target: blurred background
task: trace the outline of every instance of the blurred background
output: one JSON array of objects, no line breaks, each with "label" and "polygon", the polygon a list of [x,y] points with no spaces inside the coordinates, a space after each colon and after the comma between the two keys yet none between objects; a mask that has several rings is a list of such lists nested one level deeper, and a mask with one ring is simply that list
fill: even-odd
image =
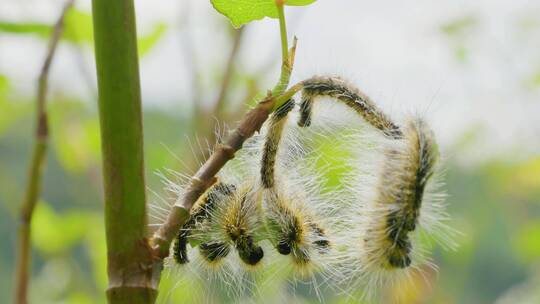
[{"label": "blurred background", "polygon": [[[316,74],[340,75],[351,80],[393,116],[419,112],[431,122],[446,160],[448,201],[454,227],[463,233],[457,240],[461,247],[454,253],[435,248],[435,259],[440,271],[429,275],[429,285],[420,278],[406,300],[411,303],[540,303],[540,119],[540,2],[523,0],[367,1],[320,0],[305,8],[287,7],[288,33],[299,38],[293,83]],[[212,141],[215,128],[224,124],[233,125],[249,107],[278,80],[280,59],[278,25],[276,20],[263,19],[235,31],[227,20],[215,11],[208,0],[136,0],[145,134],[146,173],[149,189],[160,190],[160,179],[153,172],[164,167],[191,173],[198,161],[190,148],[197,145],[197,138]],[[32,235],[32,276],[30,284],[30,298],[32,303],[97,303],[105,301],[103,291],[106,287],[106,262],[102,210],[102,186],[96,80],[93,53],[91,6],[90,0],[76,0],[75,8],[67,16],[66,29],[51,70],[48,106],[51,134],[41,200],[35,212]],[[22,201],[33,136],[37,76],[45,55],[48,36],[64,2],[58,0],[0,0],[0,240],[0,303],[12,302],[16,235],[19,207]],[[200,295],[187,288],[171,288],[176,283],[171,275],[162,282],[161,302],[186,303],[197,302]],[[316,302],[316,297],[307,293],[291,295],[299,303]],[[345,301],[329,295],[328,302]],[[264,299],[273,302],[270,292]],[[182,166],[175,155],[186,163]]]}]

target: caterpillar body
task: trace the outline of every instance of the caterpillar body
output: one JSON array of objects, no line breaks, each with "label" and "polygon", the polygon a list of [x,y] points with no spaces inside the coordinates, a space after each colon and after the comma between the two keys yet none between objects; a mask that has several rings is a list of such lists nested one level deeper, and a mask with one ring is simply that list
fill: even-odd
[{"label": "caterpillar body", "polygon": [[293,191],[284,191],[286,187],[291,188],[292,180],[279,176],[285,180],[276,184],[276,162],[280,145],[286,147],[282,142],[283,133],[287,122],[287,117],[296,104],[292,98],[277,109],[270,119],[262,153],[261,168],[261,183],[263,187],[265,217],[269,231],[269,236],[277,251],[283,255],[291,255],[293,261],[298,268],[308,268],[310,262],[315,251],[323,255],[330,249],[330,242],[325,230],[319,222],[315,220],[316,217],[303,206],[305,192],[298,188]]},{"label": "caterpillar body", "polygon": [[[369,297],[381,296],[377,293],[381,288],[400,283],[410,278],[411,272],[421,272],[423,266],[435,267],[427,255],[426,241],[433,239],[449,249],[455,246],[451,238],[452,230],[447,225],[449,218],[445,211],[444,196],[439,189],[439,150],[432,131],[422,118],[411,118],[404,125],[402,138],[397,140],[381,139],[380,146],[370,152],[376,155],[372,173],[352,180],[351,184],[356,185],[358,194],[355,208],[349,219],[351,228],[355,236],[350,239],[350,247],[345,252],[349,276],[355,282],[365,286],[365,295]],[[354,289],[358,288],[357,284],[350,284]]]},{"label": "caterpillar body", "polygon": [[326,96],[334,98],[343,103],[352,109],[370,124],[391,138],[400,138],[402,133],[397,125],[391,121],[389,117],[376,107],[375,103],[366,95],[356,88],[352,86],[342,79],[337,77],[330,77],[316,76],[303,81],[302,99],[300,107],[300,118],[297,124],[302,127],[311,125],[312,108],[316,97],[322,96]]},{"label": "caterpillar body", "polygon": [[[350,230],[356,231],[356,239],[345,236],[345,242],[351,245],[345,252],[343,267],[347,277],[360,277],[362,282],[367,282],[367,290],[369,295],[387,282],[398,282],[409,273],[410,269],[418,269],[422,263],[434,267],[425,255],[426,251],[423,245],[418,239],[419,232],[434,239],[447,248],[455,247],[450,234],[456,233],[445,224],[449,218],[445,211],[444,195],[438,191],[437,162],[439,154],[433,133],[424,120],[420,118],[412,118],[402,127],[395,123],[385,114],[364,94],[340,78],[332,77],[312,77],[304,82],[298,125],[303,128],[311,125],[314,100],[322,96],[331,97],[349,107],[371,126],[382,133],[383,137],[368,143],[356,142],[357,150],[366,150],[364,145],[372,145],[377,148],[371,149],[376,156],[368,156],[368,160],[381,157],[376,166],[362,160],[358,161],[361,178],[353,180],[348,187],[358,194],[358,199],[351,207],[356,212],[351,212],[348,218]],[[364,174],[369,170],[373,174]],[[358,136],[363,140],[367,137]]]},{"label": "caterpillar body", "polygon": [[240,259],[246,264],[252,266],[257,265],[264,256],[264,252],[261,246],[257,245],[257,236],[255,235],[261,228],[259,218],[258,209],[255,203],[250,200],[250,186],[246,185],[230,203],[224,213],[221,225],[224,229],[225,234],[227,238],[234,246],[238,252]]},{"label": "caterpillar body", "polygon": [[264,144],[264,148],[262,153],[261,168],[260,170],[262,186],[267,189],[272,188],[274,185],[275,164],[277,156],[278,148],[282,139],[282,135],[287,118],[288,115],[295,105],[294,99],[290,99],[275,111],[271,116]]},{"label": "caterpillar body", "polygon": [[257,238],[255,234],[258,227],[259,217],[255,205],[251,200],[251,185],[246,183],[239,187],[217,183],[209,189],[205,195],[199,200],[190,217],[179,232],[174,249],[175,260],[180,264],[188,263],[187,248],[188,239],[192,239],[199,243],[198,248],[200,254],[209,263],[216,263],[227,256],[232,248],[236,249],[240,258],[246,265],[254,266],[263,258],[264,253],[261,247],[257,245]]},{"label": "caterpillar body", "polygon": [[431,131],[422,119],[414,119],[408,123],[404,132],[403,149],[389,148],[384,153],[385,158],[374,204],[378,206],[389,206],[386,221],[382,222],[381,231],[383,235],[377,236],[374,230],[372,236],[366,235],[366,243],[373,242],[375,244],[369,244],[365,247],[370,249],[366,254],[377,257],[381,255],[376,251],[381,251],[387,260],[382,262],[383,268],[404,268],[410,266],[412,245],[409,234],[415,230],[419,219],[425,187],[433,174],[438,156],[438,150]]},{"label": "caterpillar body", "polygon": [[[233,195],[236,187],[230,184],[225,184],[221,182],[217,182],[207,190],[197,201],[191,211],[189,218],[179,231],[173,249],[175,261],[180,264],[184,264],[188,262],[187,247],[188,239],[195,226],[209,220],[211,212],[215,210],[216,206],[223,198]],[[228,248],[223,244],[213,242],[201,244],[200,251],[202,255],[212,262],[227,255],[228,253]]]},{"label": "caterpillar body", "polygon": [[292,202],[288,202],[286,198],[282,197],[278,194],[273,194],[275,195],[267,207],[268,219],[268,225],[271,232],[272,238],[278,252],[283,255],[287,255],[291,254],[294,261],[298,266],[303,266],[310,262],[312,251],[315,250],[321,254],[327,253],[330,248],[330,241],[326,235],[324,228],[309,214],[295,206]]}]

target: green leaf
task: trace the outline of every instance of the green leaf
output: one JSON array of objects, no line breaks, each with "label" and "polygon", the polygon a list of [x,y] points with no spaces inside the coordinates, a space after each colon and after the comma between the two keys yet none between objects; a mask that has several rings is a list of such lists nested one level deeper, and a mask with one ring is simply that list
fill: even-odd
[{"label": "green leaf", "polygon": [[71,9],[65,16],[65,29],[61,39],[76,44],[87,44],[91,45],[93,42],[93,23],[91,14],[80,10],[75,9]]},{"label": "green leaf", "polygon": [[534,261],[540,258],[540,221],[536,221],[527,224],[518,231],[514,240],[514,246],[518,253],[520,257],[525,261]]},{"label": "green leaf", "polygon": [[10,90],[10,83],[9,78],[1,74],[0,75],[0,118],[0,137],[2,137],[3,133],[11,127],[13,123],[17,122],[21,118],[26,116],[30,114],[33,109],[33,104],[22,102],[13,101],[12,99],[7,97]]},{"label": "green leaf", "polygon": [[32,242],[37,249],[46,254],[59,254],[71,248],[76,243],[82,240],[89,229],[87,218],[88,214],[78,211],[72,211],[59,215],[47,204],[43,201],[39,201],[34,212],[32,223]]},{"label": "green leaf", "polygon": [[[259,20],[265,17],[278,18],[278,12],[275,4],[275,0],[211,0],[212,4],[217,11],[229,18],[233,25],[237,28],[245,24],[255,20]],[[286,0],[284,5],[295,6],[306,6],[316,1],[314,0]]]},{"label": "green leaf", "polygon": [[142,57],[148,53],[160,40],[163,36],[167,29],[167,25],[163,23],[157,23],[153,28],[152,32],[146,36],[138,37],[138,43],[139,57]]},{"label": "green leaf", "polygon": [[[61,39],[74,44],[83,45],[93,45],[93,24],[92,15],[88,12],[73,8],[65,15],[65,28]],[[31,22],[10,22],[0,21],[0,32],[4,32],[12,34],[18,34],[33,35],[43,39],[48,39],[52,29],[52,25],[50,24]],[[149,53],[156,44],[160,41],[167,29],[166,23],[158,23],[153,26],[150,34],[138,37],[138,44],[139,56],[141,57]],[[296,2],[303,2],[301,1],[293,1]]]},{"label": "green leaf", "polygon": [[[85,43],[89,44],[93,43],[93,32],[92,17],[90,13],[75,9],[71,9],[66,14],[64,23],[65,28],[62,36],[62,40],[77,44]],[[33,35],[43,39],[48,39],[54,25],[45,23],[31,22],[10,22],[0,21],[0,32],[4,32],[14,34],[20,34]]]},{"label": "green leaf", "polygon": [[51,104],[49,115],[50,123],[55,128],[52,128],[51,141],[59,161],[66,170],[71,173],[80,174],[99,164],[100,156],[100,147],[99,124],[97,120],[89,113],[84,105],[78,101],[66,100],[61,100]]},{"label": "green leaf", "polygon": [[[4,75],[0,74],[0,94],[4,94],[4,93],[8,91],[9,85],[9,79]],[[2,95],[0,95],[1,98]]]},{"label": "green leaf", "polygon": [[52,29],[50,25],[46,24],[31,22],[26,22],[18,23],[12,22],[0,21],[0,32],[15,34],[32,34],[37,35],[44,38],[48,36]]}]

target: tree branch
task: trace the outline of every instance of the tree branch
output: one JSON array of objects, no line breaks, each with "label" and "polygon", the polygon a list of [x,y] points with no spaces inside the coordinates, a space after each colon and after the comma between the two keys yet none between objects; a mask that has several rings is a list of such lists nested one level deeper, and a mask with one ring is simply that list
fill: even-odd
[{"label": "tree branch", "polygon": [[224,165],[234,157],[235,152],[241,149],[244,142],[246,140],[259,130],[272,111],[277,108],[286,101],[280,96],[288,85],[294,62],[294,58],[296,46],[296,39],[294,39],[294,43],[292,48],[288,51],[287,36],[283,11],[283,4],[276,0],[279,12],[280,33],[282,44],[282,56],[283,58],[280,78],[277,84],[271,92],[253,109],[248,112],[238,126],[223,144],[218,144],[213,153],[191,179],[184,195],[180,197],[172,208],[166,220],[154,234],[151,240],[151,244],[154,256],[157,262],[161,264],[161,260],[168,256],[171,242],[180,228],[188,218],[191,207],[205,190],[215,182],[215,176]]},{"label": "tree branch", "polygon": [[24,304],[28,302],[27,296],[30,260],[31,221],[36,204],[40,195],[43,169],[47,149],[48,133],[48,127],[46,105],[46,101],[48,86],[48,77],[50,68],[61,36],[64,28],[64,18],[68,10],[72,7],[74,0],[68,0],[64,6],[61,13],[54,26],[48,45],[46,56],[39,75],[36,102],[37,113],[36,114],[36,120],[35,139],[30,168],[28,174],[28,181],[24,200],[21,207],[18,249],[18,261],[16,267],[16,278],[15,299],[16,303]]}]

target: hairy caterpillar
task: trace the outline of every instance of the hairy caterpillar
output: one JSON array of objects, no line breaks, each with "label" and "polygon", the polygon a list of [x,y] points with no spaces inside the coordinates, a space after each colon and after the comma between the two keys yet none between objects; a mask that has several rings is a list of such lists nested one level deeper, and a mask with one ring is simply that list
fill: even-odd
[{"label": "hairy caterpillar", "polygon": [[[277,251],[281,254],[285,255],[292,254],[294,261],[300,265],[306,265],[310,260],[309,253],[311,246],[315,247],[320,253],[324,253],[328,250],[330,243],[326,236],[323,228],[305,211],[300,210],[290,202],[291,198],[287,198],[279,189],[273,189],[275,185],[275,164],[278,150],[287,116],[294,107],[294,100],[291,99],[279,108],[271,117],[268,130],[265,141],[261,164],[261,182],[264,188],[268,189],[266,197],[267,207],[267,217]],[[310,234],[314,236],[310,242]],[[298,197],[296,199],[302,199]]]},{"label": "hairy caterpillar", "polygon": [[444,246],[451,248],[455,246],[450,237],[453,232],[446,224],[449,218],[445,211],[444,196],[439,190],[439,178],[438,167],[439,152],[433,133],[424,120],[420,118],[411,118],[403,126],[403,138],[395,140],[386,138],[379,141],[377,146],[367,153],[373,153],[370,164],[363,163],[365,168],[371,171],[367,174],[361,173],[350,181],[351,188],[358,193],[356,203],[352,208],[349,226],[353,235],[349,240],[350,246],[344,253],[348,266],[348,276],[366,285],[365,294],[370,297],[377,295],[376,291],[382,287],[398,283],[410,277],[410,271],[421,271],[421,266],[435,267],[429,260],[425,242],[432,237]]},{"label": "hairy caterpillar", "polygon": [[194,208],[189,220],[185,223],[178,235],[174,248],[174,258],[180,265],[188,262],[186,246],[189,238],[199,243],[198,248],[200,254],[207,262],[212,263],[218,262],[229,254],[231,247],[236,249],[242,262],[250,266],[255,265],[265,256],[261,246],[257,245],[257,238],[255,234],[259,228],[259,216],[256,206],[252,200],[252,187],[249,183],[241,184],[237,190],[236,186],[217,183],[209,189]]},{"label": "hairy caterpillar", "polygon": [[[224,197],[230,197],[234,193],[236,186],[229,184],[224,184],[221,182],[217,182],[207,190],[198,200],[190,212],[190,217],[178,232],[173,251],[174,253],[174,258],[177,263],[182,264],[189,262],[187,250],[188,237],[197,224],[200,224],[205,221],[211,220],[210,213],[214,210],[219,201],[224,199]],[[212,262],[227,255],[229,251],[225,244],[217,242],[202,243],[199,248],[202,255],[206,257],[208,261]]]},{"label": "hairy caterpillar", "polygon": [[322,171],[315,168],[311,158],[306,160],[306,148],[295,123],[289,123],[289,116],[297,117],[298,111],[293,111],[295,104],[293,100],[289,100],[271,116],[266,126],[260,166],[260,173],[263,203],[263,214],[270,243],[283,258],[277,260],[282,272],[287,272],[295,289],[298,283],[307,286],[321,300],[321,280],[329,287],[334,288],[336,279],[339,275],[336,270],[337,263],[334,251],[336,244],[333,240],[336,233],[334,219],[330,215],[334,209],[322,192],[321,181]]},{"label": "hairy caterpillar", "polygon": [[298,198],[288,198],[284,195],[275,193],[268,194],[272,196],[270,205],[267,208],[268,227],[271,232],[271,236],[278,252],[283,255],[287,255],[291,254],[293,259],[298,266],[303,267],[307,265],[311,259],[310,255],[314,249],[321,254],[327,253],[330,247],[330,242],[326,235],[325,231],[310,214],[294,205],[295,204],[287,199],[300,199]]},{"label": "hairy caterpillar", "polygon": [[302,127],[311,125],[312,108],[315,98],[319,96],[326,96],[335,98],[354,110],[358,114],[366,120],[370,124],[381,131],[386,135],[392,138],[400,138],[402,134],[397,125],[390,120],[391,119],[376,107],[369,97],[350,85],[340,78],[336,77],[326,77],[316,76],[301,82],[303,83],[302,98],[300,109],[301,116],[297,124]]},{"label": "hairy caterpillar", "polygon": [[262,156],[260,174],[261,172],[261,182],[264,188],[268,189],[274,187],[274,174],[276,158],[279,145],[281,140],[284,127],[287,120],[287,116],[294,107],[295,103],[293,99],[290,99],[274,112],[270,120],[267,133],[264,144],[264,148]]},{"label": "hairy caterpillar", "polygon": [[[404,145],[401,149],[393,147],[386,149],[384,162],[374,204],[378,206],[390,206],[385,222],[377,224],[382,226],[379,232],[372,231],[372,235],[365,235],[366,248],[370,248],[366,254],[373,256],[384,255],[385,261],[381,264],[385,268],[405,268],[411,264],[411,255],[412,246],[409,233],[415,230],[418,223],[425,188],[434,171],[436,162],[439,156],[437,146],[433,138],[433,133],[422,119],[414,119],[407,124],[404,133]],[[383,233],[380,237],[375,233]]]},{"label": "hairy caterpillar", "polygon": [[256,233],[259,228],[259,216],[257,207],[250,198],[250,186],[245,186],[235,198],[227,207],[228,207],[222,220],[221,226],[224,227],[225,233],[230,241],[235,247],[238,252],[240,259],[246,264],[252,266],[257,265],[264,255],[262,247],[257,244],[257,238]]}]

